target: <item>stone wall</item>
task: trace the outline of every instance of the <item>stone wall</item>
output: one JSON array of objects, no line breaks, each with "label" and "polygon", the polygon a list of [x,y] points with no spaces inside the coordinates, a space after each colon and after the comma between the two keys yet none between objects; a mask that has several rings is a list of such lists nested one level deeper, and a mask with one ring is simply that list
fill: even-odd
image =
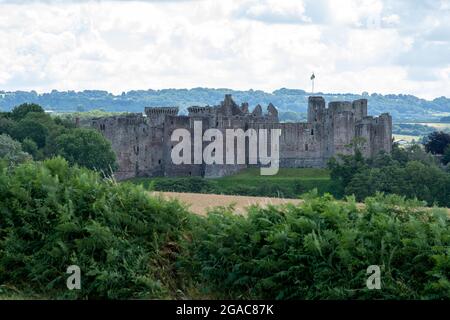
[{"label": "stone wall", "polygon": [[[259,104],[250,112],[248,104],[244,102],[240,107],[235,103],[230,95],[226,95],[224,100],[220,105],[203,107],[195,106],[188,108],[188,116],[179,116],[177,107],[163,108],[145,108],[145,113],[93,119],[87,125],[98,130],[110,141],[118,159],[119,169],[116,175],[119,180],[143,176],[195,176],[216,177],[234,174],[248,165],[227,165],[224,159],[224,164],[193,164],[173,165],[171,157],[172,148],[179,142],[170,140],[174,130],[183,128],[190,131],[192,139],[191,154],[194,155],[194,121],[202,121],[203,134],[209,128],[219,129],[224,135],[224,157],[227,151],[225,135],[226,129],[241,129],[245,132],[249,129],[281,129],[280,146],[280,166],[293,168],[298,167],[325,167],[329,158],[338,154],[351,154],[354,150],[351,144],[357,140],[364,143],[360,146],[365,157],[372,157],[381,151],[390,152],[392,148],[392,117],[388,114],[383,114],[378,117],[367,116],[367,100],[363,99],[350,102],[330,102],[327,107],[323,97],[309,97],[308,122],[302,123],[280,123],[278,119],[278,110],[270,103],[265,112]],[[249,141],[246,139],[246,163],[249,164]],[[203,149],[211,142],[202,142]]]}]

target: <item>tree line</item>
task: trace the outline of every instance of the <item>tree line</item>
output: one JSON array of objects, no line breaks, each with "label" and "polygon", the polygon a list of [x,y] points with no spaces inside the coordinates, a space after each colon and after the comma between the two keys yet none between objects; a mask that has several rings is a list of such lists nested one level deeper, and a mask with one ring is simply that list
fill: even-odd
[{"label": "tree line", "polygon": [[42,160],[57,156],[61,156],[68,160],[70,164],[83,166],[87,168],[109,173],[117,169],[116,158],[110,143],[100,133],[93,129],[77,128],[72,120],[49,116],[40,105],[27,103],[15,107],[12,111],[0,113],[0,157],[12,165],[26,161],[27,159]]},{"label": "tree line", "polygon": [[395,194],[425,201],[427,205],[450,206],[450,173],[448,167],[450,160],[450,135],[443,132],[433,132],[428,137],[427,142],[424,147],[418,144],[403,149],[395,143],[391,154],[381,153],[371,159],[365,159],[357,148],[354,155],[342,155],[331,159],[329,163],[332,179],[338,182],[345,195],[354,195],[360,201],[379,192],[390,194]]}]

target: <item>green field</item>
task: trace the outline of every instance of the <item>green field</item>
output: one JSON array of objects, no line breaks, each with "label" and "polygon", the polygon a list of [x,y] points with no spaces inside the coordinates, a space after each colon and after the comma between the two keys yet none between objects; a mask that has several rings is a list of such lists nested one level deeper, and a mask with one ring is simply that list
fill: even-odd
[{"label": "green field", "polygon": [[211,179],[195,178],[140,178],[129,180],[136,184],[140,184],[149,189],[159,191],[186,192],[235,195],[250,196],[264,196],[288,198],[297,198],[302,194],[316,188],[320,194],[330,193],[337,197],[341,197],[341,190],[337,188],[331,179],[329,171],[325,169],[300,168],[296,169],[281,169],[277,175],[273,176],[261,176],[258,168],[250,168],[232,176]]},{"label": "green field", "polygon": [[424,122],[422,123],[409,123],[412,124],[416,124],[428,126],[436,129],[437,130],[450,130],[450,123],[436,123],[428,122]]},{"label": "green field", "polygon": [[242,179],[250,179],[258,181],[265,180],[263,181],[270,180],[270,181],[277,180],[295,180],[299,179],[304,180],[330,180],[330,172],[326,169],[304,168],[281,168],[277,175],[271,176],[260,176],[260,168],[249,168],[251,169],[246,169],[235,175],[221,178],[217,180],[230,180],[234,181]]}]

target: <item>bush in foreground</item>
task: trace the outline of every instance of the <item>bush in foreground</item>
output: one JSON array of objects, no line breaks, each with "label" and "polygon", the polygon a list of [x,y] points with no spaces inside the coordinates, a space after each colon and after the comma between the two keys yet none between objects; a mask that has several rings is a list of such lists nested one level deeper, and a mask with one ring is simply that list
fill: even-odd
[{"label": "bush in foreground", "polygon": [[[199,219],[197,227],[193,231],[192,242],[189,246],[190,254],[181,264],[189,274],[196,275],[197,286],[205,288],[205,293],[220,298],[285,299],[437,299],[450,297],[450,231],[448,211],[440,209],[422,209],[420,203],[409,202],[395,196],[385,197],[379,195],[368,199],[362,209],[351,199],[345,202],[338,202],[328,196],[308,199],[300,206],[271,207],[267,209],[255,207],[249,211],[248,216],[234,215],[226,209],[217,210],[204,219]],[[367,268],[372,265],[381,265],[382,290],[367,290]]]},{"label": "bush in foreground", "polygon": [[[176,255],[177,247],[187,222],[187,212],[179,204],[150,197],[142,188],[128,184],[117,184],[113,181],[102,179],[98,174],[83,168],[71,167],[61,157],[41,162],[29,162],[12,169],[0,168],[0,284],[11,285],[17,288],[43,294],[51,298],[155,298],[168,297],[176,280],[171,267]],[[66,287],[66,268],[71,265],[79,265],[82,273],[82,290],[69,291]]]}]

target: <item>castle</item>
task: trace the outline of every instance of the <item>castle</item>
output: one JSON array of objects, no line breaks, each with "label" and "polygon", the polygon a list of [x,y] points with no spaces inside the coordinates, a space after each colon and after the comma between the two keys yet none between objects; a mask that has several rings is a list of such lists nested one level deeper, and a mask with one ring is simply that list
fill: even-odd
[{"label": "castle", "polygon": [[188,108],[188,115],[178,115],[178,107],[157,107],[145,108],[145,114],[140,113],[92,119],[85,125],[97,129],[110,141],[117,156],[119,168],[115,176],[121,180],[135,177],[156,176],[190,176],[219,177],[235,173],[250,165],[239,165],[215,164],[211,165],[199,164],[186,164],[176,165],[172,163],[171,151],[177,142],[171,141],[171,134],[176,129],[182,128],[192,131],[194,121],[201,121],[203,130],[214,128],[222,131],[240,128],[245,131],[249,129],[282,129],[279,144],[279,164],[281,168],[312,167],[316,168],[325,167],[330,158],[339,154],[353,154],[354,148],[350,145],[356,141],[361,141],[360,148],[365,157],[372,157],[381,151],[392,152],[392,117],[388,114],[382,114],[378,117],[367,116],[367,100],[363,99],[350,102],[330,102],[327,108],[324,98],[317,96],[310,97],[308,103],[308,118],[306,123],[280,123],[277,109],[270,103],[267,108],[267,113],[263,113],[262,107],[258,105],[250,112],[248,103],[244,103],[239,106],[235,103],[230,95],[226,95],[224,100],[220,105],[203,107],[195,106]]}]

